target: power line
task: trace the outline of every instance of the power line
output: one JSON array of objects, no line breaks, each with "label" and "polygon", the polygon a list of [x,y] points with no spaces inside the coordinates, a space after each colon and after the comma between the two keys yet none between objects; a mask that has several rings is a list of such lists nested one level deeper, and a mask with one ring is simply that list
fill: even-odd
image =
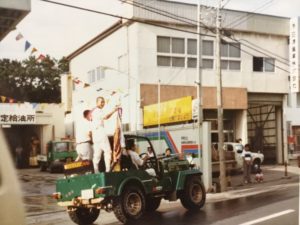
[{"label": "power line", "polygon": [[253,17],[255,12],[257,12],[267,6],[269,7],[270,5],[268,4],[270,4],[275,0],[271,0],[266,2],[265,3],[252,11],[251,10],[251,14],[247,13],[247,15],[245,16],[243,15],[239,17],[235,20],[233,21],[229,24],[226,26],[233,28],[237,26],[243,22],[245,22],[252,17]]},{"label": "power line", "polygon": [[[166,13],[170,14],[168,15],[176,16],[178,15],[176,15],[169,12],[152,7],[151,8],[151,12],[157,13],[158,15],[162,15],[172,19],[175,19],[179,21],[183,21],[191,25],[195,25],[194,23],[188,22],[181,19],[173,18],[175,17],[170,17],[161,13],[161,12]],[[255,48],[240,42],[238,40],[226,35],[222,34],[223,37],[226,37],[230,39],[235,42],[245,46],[246,47],[255,51],[263,54],[268,57],[273,58],[273,57],[265,53],[260,50],[256,49]],[[126,1],[125,3],[135,6],[139,8],[145,9],[145,10],[149,11],[148,6],[144,4],[140,3]],[[254,55],[247,51],[246,51],[240,47],[238,47],[235,45],[228,42],[226,43],[236,48],[249,55],[254,56],[256,55]],[[279,69],[288,73],[290,72],[288,71],[283,68],[279,66],[269,62],[269,64]],[[210,31],[215,34],[215,30],[214,30],[206,25],[202,22],[200,22],[204,28],[208,29]],[[183,17],[178,16],[179,17],[182,18],[192,21],[199,23],[197,21]],[[281,63],[286,65],[288,66],[290,65],[277,59],[277,61],[281,62]],[[152,10],[155,9],[154,11]]]},{"label": "power line", "polygon": [[221,9],[225,8],[225,6],[232,0],[227,0],[227,2],[225,2],[221,8]]},{"label": "power line", "polygon": [[[132,2],[126,1],[126,3],[149,11],[149,7],[151,10],[151,12],[153,12],[160,15],[183,22],[187,23],[194,26],[195,24],[194,22],[198,23],[198,21],[193,20],[185,17],[179,16],[176,15],[171,13],[164,10],[158,9],[154,7],[149,6],[141,3],[136,2]],[[202,22],[200,22],[202,25],[201,27],[207,29],[213,33],[215,33],[215,31],[214,29],[209,27],[205,24]],[[232,39],[233,41],[238,42],[247,47],[249,46],[245,44],[236,39]],[[281,58],[287,61],[289,61],[290,60],[281,57],[273,53],[275,57]],[[255,46],[270,53],[271,55],[272,53],[272,52],[269,51],[258,46]],[[273,57],[265,53],[262,54],[264,54],[269,57]],[[167,14],[167,15],[160,13],[162,12]],[[186,20],[192,21],[190,22],[184,21]],[[250,45],[252,43],[248,41],[247,41]],[[173,17],[169,17],[170,14]],[[231,37],[227,36],[226,37],[230,38]],[[286,63],[282,62],[280,62],[284,64]],[[182,18],[183,19],[178,19],[178,18]],[[121,0],[120,0],[120,1],[124,2]],[[260,53],[263,53],[261,52],[260,50]],[[290,64],[285,64],[288,65]],[[226,35],[222,35],[224,36]],[[194,23],[191,23],[192,22]]]},{"label": "power line", "polygon": [[[63,6],[80,10],[94,13],[113,17],[121,19],[125,19],[129,21],[136,22],[163,28],[183,32],[199,35],[199,33],[187,30],[171,27],[143,20],[130,18],[125,17],[112,14],[94,10],[89,9],[81,7],[53,1],[49,0],[39,0],[49,3]],[[241,48],[236,46],[231,43],[227,43],[230,45],[236,48],[249,55],[254,56],[254,55]],[[214,33],[216,32],[211,28],[210,28],[202,22],[200,22],[204,27]],[[268,64],[272,65],[277,68],[289,73],[290,72],[274,64],[270,63]],[[200,33],[201,36],[214,37],[215,39],[215,35],[211,35]],[[190,24],[194,26],[196,25],[192,23],[191,23]],[[238,43],[243,44],[243,43],[238,42]],[[138,6],[136,5],[136,7],[140,7]],[[176,16],[178,15],[172,14]],[[169,16],[163,15],[167,17]],[[231,39],[235,41],[237,40]],[[159,12],[159,9],[155,9],[158,10]]]},{"label": "power line", "polygon": [[[57,2],[49,0],[39,0],[41,1],[49,3],[67,7],[84,11],[86,11],[98,14],[109,16],[116,18],[128,20],[129,21],[141,23],[154,26],[168,29],[173,30],[199,35],[199,33],[187,30],[167,26],[153,22],[148,21],[144,20],[137,19],[124,17],[122,16],[112,14],[85,8],[77,6]],[[211,37],[215,37],[214,35],[210,35],[201,33],[201,35]]]}]

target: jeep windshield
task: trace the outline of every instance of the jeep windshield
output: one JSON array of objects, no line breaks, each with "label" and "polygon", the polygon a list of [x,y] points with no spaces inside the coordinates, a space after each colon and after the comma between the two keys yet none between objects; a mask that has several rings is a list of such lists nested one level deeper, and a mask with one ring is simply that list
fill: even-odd
[{"label": "jeep windshield", "polygon": [[71,142],[57,142],[53,144],[54,149],[53,147],[54,152],[69,152],[73,150],[74,149],[76,148],[73,148],[73,143]]}]

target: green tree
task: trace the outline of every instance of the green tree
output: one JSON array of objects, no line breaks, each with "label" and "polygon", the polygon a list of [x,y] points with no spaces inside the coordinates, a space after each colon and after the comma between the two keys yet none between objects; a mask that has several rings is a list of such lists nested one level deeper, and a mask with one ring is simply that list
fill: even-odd
[{"label": "green tree", "polygon": [[69,68],[68,62],[64,57],[60,60],[52,59],[47,55],[44,60],[41,61],[32,56],[27,59],[20,62],[20,61],[5,59],[0,60],[0,95],[3,96],[14,99],[19,102],[23,102],[25,101],[32,102],[59,103],[61,98],[60,87],[60,74],[68,72]]}]

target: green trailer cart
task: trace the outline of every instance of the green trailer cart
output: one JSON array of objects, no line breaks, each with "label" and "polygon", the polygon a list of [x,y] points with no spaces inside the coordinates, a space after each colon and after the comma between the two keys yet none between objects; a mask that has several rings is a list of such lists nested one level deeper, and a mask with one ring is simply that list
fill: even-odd
[{"label": "green trailer cart", "polygon": [[134,139],[141,157],[146,154],[147,147],[151,147],[154,151],[154,157],[148,158],[142,169],[131,169],[121,168],[121,171],[115,172],[107,172],[93,173],[92,161],[84,161],[71,163],[65,165],[65,177],[56,181],[56,192],[52,196],[58,200],[58,205],[66,207],[68,213],[72,221],[78,224],[92,224],[98,217],[101,210],[114,213],[118,220],[124,223],[137,220],[142,217],[146,211],[155,211],[159,206],[162,199],[173,201],[180,199],[183,206],[189,210],[198,210],[205,204],[206,194],[201,178],[202,174],[200,170],[196,169],[186,160],[177,155],[167,157],[161,156],[157,156],[153,147],[149,139],[145,137],[132,135],[125,135],[125,139]]},{"label": "green trailer cart", "polygon": [[42,171],[46,171],[48,168],[51,173],[58,171],[61,172],[63,171],[63,167],[65,163],[72,162],[76,159],[77,155],[77,153],[75,147],[75,142],[71,140],[58,140],[56,141],[51,141],[47,143],[46,149],[46,153],[47,154],[43,155],[42,154],[37,156],[38,162]]}]

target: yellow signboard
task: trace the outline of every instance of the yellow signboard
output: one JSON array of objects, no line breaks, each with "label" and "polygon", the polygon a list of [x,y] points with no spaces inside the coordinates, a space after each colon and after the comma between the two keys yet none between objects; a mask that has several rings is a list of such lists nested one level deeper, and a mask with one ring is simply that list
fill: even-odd
[{"label": "yellow signboard", "polygon": [[[192,119],[192,99],[191,95],[186,97],[169,101],[163,102],[160,103],[160,107],[158,104],[149,105],[144,107],[144,115],[143,113],[144,126],[150,126],[154,125],[171,123],[178,122],[187,121]],[[160,116],[158,116],[159,114],[159,110],[160,112]]]}]

